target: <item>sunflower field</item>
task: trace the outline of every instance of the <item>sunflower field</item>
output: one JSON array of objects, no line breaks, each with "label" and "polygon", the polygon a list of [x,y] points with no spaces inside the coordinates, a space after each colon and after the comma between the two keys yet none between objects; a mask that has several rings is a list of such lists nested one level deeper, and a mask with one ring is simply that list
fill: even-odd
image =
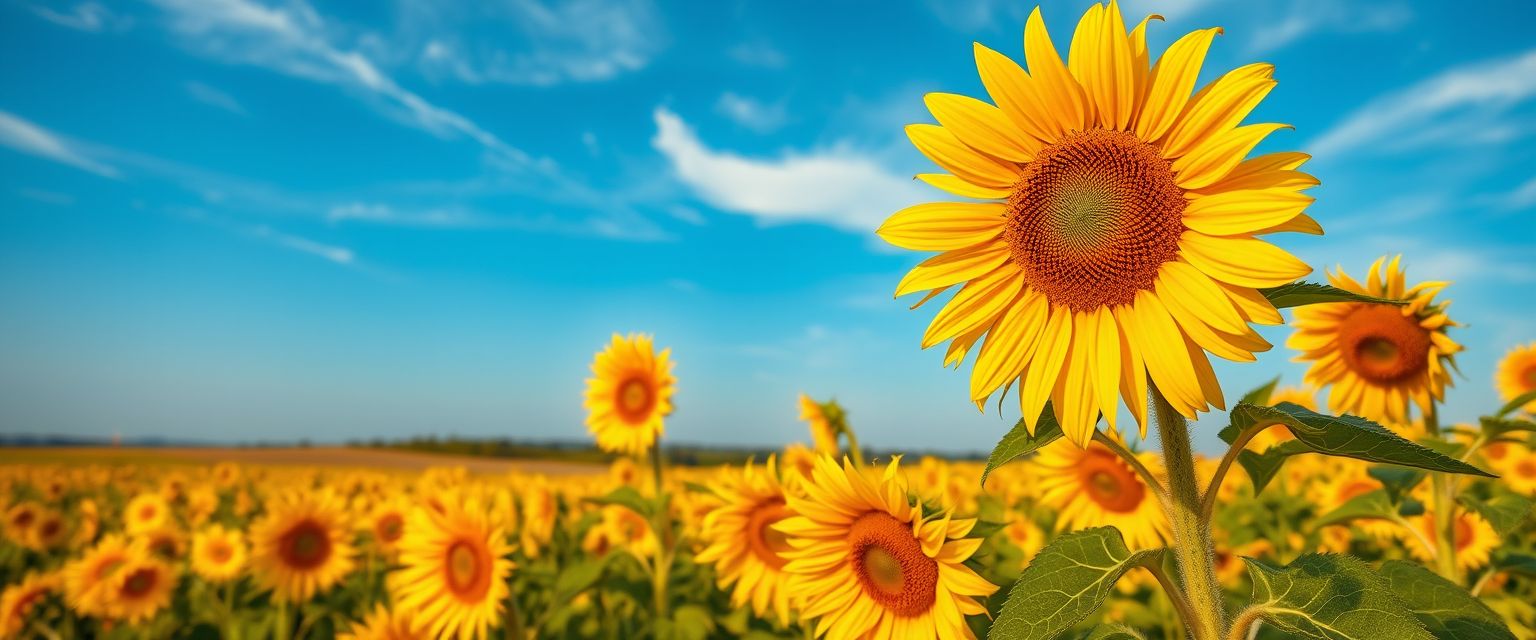
[{"label": "sunflower field", "polygon": [[[1492,381],[1505,404],[1488,407],[1475,425],[1441,422],[1439,408],[1456,383],[1459,324],[1448,310],[1451,282],[1410,280],[1404,256],[1380,257],[1363,276],[1335,270],[1308,282],[1314,268],[1269,241],[1270,234],[1321,234],[1324,226],[1306,213],[1317,180],[1302,170],[1306,153],[1249,154],[1282,124],[1242,124],[1275,84],[1270,64],[1239,66],[1197,90],[1195,81],[1219,28],[1189,33],[1155,56],[1144,37],[1155,15],[1129,26],[1116,2],[1088,8],[1062,57],[1036,9],[1026,21],[1023,64],[977,43],[973,53],[989,101],[944,93],[924,97],[936,123],[909,126],[911,142],[940,169],[917,178],[960,199],[897,210],[874,233],[897,248],[934,253],[895,284],[895,296],[922,293],[913,309],[940,298],[920,347],[944,347],[943,366],[969,367],[969,397],[955,399],[956,411],[1015,411],[1018,419],[985,461],[864,455],[853,416],[833,399],[797,398],[808,441],[741,465],[687,466],[668,459],[664,427],[687,383],[673,376],[674,354],[646,334],[616,334],[594,355],[583,401],[588,435],[614,462],[585,473],[473,473],[454,466],[407,472],[335,465],[23,463],[0,466],[0,636],[28,638],[657,638],[1340,639],[1533,639],[1536,627],[1536,342],[1511,348]],[[1309,368],[1302,379],[1224,392],[1209,356],[1245,363],[1273,347],[1253,327],[1289,325],[1287,344]],[[1192,420],[1210,410],[1226,411],[1222,453],[1203,456],[1191,446]]]}]

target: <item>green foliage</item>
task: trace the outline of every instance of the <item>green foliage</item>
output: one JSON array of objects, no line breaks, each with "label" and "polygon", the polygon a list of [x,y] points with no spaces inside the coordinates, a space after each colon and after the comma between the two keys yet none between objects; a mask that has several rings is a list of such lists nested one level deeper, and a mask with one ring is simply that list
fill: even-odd
[{"label": "green foliage", "polygon": [[1461,587],[1416,564],[1400,561],[1389,561],[1383,564],[1380,573],[1386,580],[1392,593],[1396,594],[1433,636],[1441,640],[1514,640],[1514,636],[1496,613]]},{"label": "green foliage", "polygon": [[1161,558],[1162,549],[1129,552],[1119,531],[1112,527],[1099,527],[1060,536],[1037,554],[1012,588],[988,635],[991,639],[1030,640],[1051,640],[1084,619],[1101,605],[1116,581],[1130,569]]},{"label": "green foliage", "polygon": [[1272,567],[1258,560],[1244,558],[1253,584],[1252,606],[1264,622],[1294,637],[1336,640],[1391,638],[1395,640],[1427,640],[1434,638],[1389,587],[1385,580],[1362,561],[1348,556],[1306,554],[1283,568]]},{"label": "green foliage", "polygon": [[588,503],[603,505],[616,505],[624,507],[648,519],[652,518],[654,513],[654,506],[652,500],[646,498],[633,488],[625,485],[603,496],[584,499]]},{"label": "green foliage", "polygon": [[1240,404],[1269,405],[1271,396],[1278,385],[1281,378],[1277,376],[1266,383],[1244,394],[1239,401]]},{"label": "green foliage", "polygon": [[1373,466],[1367,473],[1382,484],[1392,502],[1397,503],[1422,481],[1428,475],[1424,471],[1394,466]]},{"label": "green foliage", "polygon": [[1492,439],[1513,432],[1536,432],[1536,422],[1527,419],[1517,418],[1498,418],[1482,417],[1480,423],[1487,438]]},{"label": "green foliage", "polygon": [[1520,395],[1516,397],[1507,403],[1496,413],[1496,417],[1502,418],[1517,410],[1521,407],[1533,401],[1536,401],[1536,389]]},{"label": "green foliage", "polygon": [[1079,639],[1082,640],[1147,640],[1143,634],[1129,627],[1118,624],[1102,624],[1095,627]]},{"label": "green foliage", "polygon": [[1386,299],[1352,292],[1325,284],[1306,282],[1295,282],[1275,287],[1258,289],[1260,293],[1277,309],[1324,303],[1349,302],[1361,302],[1383,304],[1402,305],[1405,301]]},{"label": "green foliage", "polygon": [[1530,514],[1533,506],[1533,500],[1515,494],[1504,494],[1485,501],[1469,495],[1463,495],[1458,498],[1460,502],[1477,513],[1491,524],[1500,537],[1506,536],[1518,528]]},{"label": "green foliage", "polygon": [[1352,498],[1337,508],[1325,514],[1313,521],[1313,527],[1321,527],[1357,519],[1391,519],[1399,513],[1385,490],[1376,490]]},{"label": "green foliage", "polygon": [[1063,436],[1061,428],[1057,422],[1051,405],[1047,403],[1038,420],[1034,432],[1030,432],[1025,421],[1021,419],[999,442],[993,449],[981,476],[981,483],[984,487],[987,479],[994,469],[1010,461],[1033,452]]},{"label": "green foliage", "polygon": [[1275,476],[1288,458],[1295,455],[1314,452],[1313,450],[1302,443],[1293,440],[1280,443],[1265,450],[1262,454],[1247,450],[1241,452],[1236,460],[1246,471],[1253,485],[1255,493],[1260,493]]},{"label": "green foliage", "polygon": [[1231,424],[1220,432],[1220,437],[1229,444],[1235,442],[1246,430],[1262,428],[1278,423],[1289,429],[1297,441],[1311,450],[1324,454],[1437,471],[1495,477],[1471,465],[1405,439],[1373,422],[1358,417],[1346,415],[1341,417],[1322,415],[1291,403],[1282,403],[1276,407],[1245,404],[1238,404],[1230,412]]}]

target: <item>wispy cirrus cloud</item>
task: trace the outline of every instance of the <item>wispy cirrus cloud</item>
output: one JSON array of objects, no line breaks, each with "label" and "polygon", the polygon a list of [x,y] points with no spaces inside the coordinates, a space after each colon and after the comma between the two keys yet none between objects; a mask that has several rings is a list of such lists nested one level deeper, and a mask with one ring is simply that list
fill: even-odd
[{"label": "wispy cirrus cloud", "polygon": [[0,146],[8,147],[20,152],[40,157],[109,178],[117,178],[121,175],[117,168],[95,159],[79,144],[21,117],[4,111],[0,111]]},{"label": "wispy cirrus cloud", "polygon": [[354,251],[346,247],[322,242],[276,230],[266,225],[255,225],[248,229],[249,235],[287,249],[315,256],[340,265],[349,266],[356,264],[357,257]]},{"label": "wispy cirrus cloud", "polygon": [[788,57],[778,48],[766,40],[758,39],[739,43],[729,48],[726,52],[727,56],[738,63],[747,66],[769,69],[779,69],[785,67],[788,62]]},{"label": "wispy cirrus cloud", "polygon": [[870,158],[845,149],[786,154],[777,158],[755,158],[709,148],[680,116],[664,107],[653,111],[657,130],[651,144],[668,159],[676,176],[702,200],[723,211],[749,215],[764,223],[799,221],[818,222],[866,234],[892,212],[921,200],[925,192],[913,180],[888,170]]},{"label": "wispy cirrus cloud", "polygon": [[1395,31],[1412,21],[1414,14],[1408,6],[1395,2],[1343,3],[1326,0],[1294,0],[1278,6],[1277,15],[1264,15],[1269,12],[1258,12],[1263,18],[1250,28],[1251,34],[1247,40],[1248,55],[1257,55],[1274,51],[1319,33],[1339,33],[1352,34]]},{"label": "wispy cirrus cloud", "polygon": [[728,91],[721,95],[716,104],[716,111],[737,124],[759,133],[767,133],[784,125],[788,118],[786,106],[782,103],[767,103]]},{"label": "wispy cirrus cloud", "polygon": [[189,81],[184,85],[188,95],[198,102],[239,115],[249,115],[242,104],[232,96],[225,92],[197,81]]},{"label": "wispy cirrus cloud", "polygon": [[34,6],[34,12],[40,17],[59,26],[86,32],[96,32],[125,29],[132,23],[131,19],[119,15],[98,2],[82,2],[66,10],[58,10],[44,6]]}]

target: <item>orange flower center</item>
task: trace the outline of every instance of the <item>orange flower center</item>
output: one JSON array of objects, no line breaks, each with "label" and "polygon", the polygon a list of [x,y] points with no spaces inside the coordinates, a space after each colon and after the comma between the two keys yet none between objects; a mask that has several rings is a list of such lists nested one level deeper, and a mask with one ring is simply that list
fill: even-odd
[{"label": "orange flower center", "polygon": [[617,389],[615,404],[618,413],[628,422],[640,422],[649,416],[654,400],[654,394],[648,381],[642,377],[634,377],[623,382]]},{"label": "orange flower center", "polygon": [[328,533],[324,527],[312,520],[303,520],[288,530],[279,540],[279,547],[282,560],[291,567],[302,570],[313,569],[324,564],[330,555],[332,546]]},{"label": "orange flower center", "polygon": [[1113,453],[1099,445],[1093,445],[1084,455],[1077,468],[1082,485],[1090,498],[1105,510],[1116,513],[1129,513],[1138,510],[1145,496],[1146,489],[1130,468]]},{"label": "orange flower center", "polygon": [[1525,479],[1536,478],[1536,461],[1529,456],[1516,464],[1514,468],[1518,476]]},{"label": "orange flower center", "polygon": [[152,504],[148,504],[141,507],[139,511],[139,518],[144,521],[148,521],[153,520],[156,516],[158,511],[156,506]]},{"label": "orange flower center", "polygon": [[1520,378],[1524,385],[1525,391],[1536,390],[1536,364],[1526,367]]},{"label": "orange flower center", "polygon": [[1474,530],[1468,516],[1464,515],[1456,519],[1453,535],[1453,540],[1454,546],[1457,551],[1465,550],[1471,543],[1474,537]]},{"label": "orange flower center", "polygon": [[1151,290],[1160,265],[1177,257],[1179,239],[1185,228],[1181,219],[1187,203],[1183,190],[1176,185],[1170,165],[1153,146],[1125,131],[1093,130],[1071,133],[1058,143],[1045,147],[1024,169],[1008,200],[1008,217],[1002,237],[1009,244],[1014,262],[1023,270],[1027,285],[1044,294],[1050,302],[1083,311],[1131,302],[1138,290]]},{"label": "orange flower center", "polygon": [[208,550],[208,557],[214,562],[218,564],[222,564],[228,561],[233,555],[233,551],[229,544],[222,540],[215,540],[210,543]]},{"label": "orange flower center", "polygon": [[376,522],[375,529],[375,533],[378,539],[385,543],[392,543],[398,540],[403,534],[403,520],[401,515],[397,513],[390,513],[383,516]]},{"label": "orange flower center", "polygon": [[936,561],[923,553],[920,543],[913,534],[910,524],[902,523],[888,513],[870,511],[853,523],[848,536],[853,571],[868,596],[898,616],[917,616],[929,611],[935,602],[939,575]]},{"label": "orange flower center", "polygon": [[776,569],[781,568],[786,562],[781,553],[790,550],[786,535],[770,526],[792,515],[783,498],[775,497],[764,501],[750,514],[747,526],[749,532],[748,541],[749,546],[756,556],[765,564]]},{"label": "orange flower center", "polygon": [[153,568],[145,567],[135,570],[125,578],[123,585],[123,595],[132,598],[140,597],[150,592],[156,585],[158,578],[158,574]]},{"label": "orange flower center", "polygon": [[36,514],[32,511],[27,509],[23,509],[14,515],[12,519],[13,526],[20,528],[26,528],[30,526],[36,518]]},{"label": "orange flower center", "polygon": [[491,561],[488,550],[472,541],[461,540],[456,542],[449,548],[445,569],[449,590],[465,601],[475,601],[483,597],[490,585],[490,573],[488,565]]},{"label": "orange flower center", "polygon": [[1421,374],[1427,369],[1431,343],[1429,331],[1424,329],[1394,306],[1379,304],[1361,304],[1344,318],[1339,334],[1341,354],[1347,366],[1363,379],[1378,384],[1389,384],[1404,381]]}]

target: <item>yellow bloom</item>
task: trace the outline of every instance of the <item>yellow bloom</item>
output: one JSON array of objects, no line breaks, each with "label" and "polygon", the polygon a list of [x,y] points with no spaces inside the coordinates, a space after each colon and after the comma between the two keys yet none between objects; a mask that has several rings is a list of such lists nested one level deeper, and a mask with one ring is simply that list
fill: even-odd
[{"label": "yellow bloom", "polygon": [[609,477],[618,484],[637,487],[641,484],[642,478],[641,470],[632,458],[622,456],[617,458],[610,464]]},{"label": "yellow bloom", "polygon": [[411,510],[409,501],[397,498],[383,501],[373,507],[366,519],[368,530],[377,549],[381,552],[392,557],[398,544],[405,534],[407,526],[407,519]]},{"label": "yellow bloom", "polygon": [[[1383,488],[1381,484],[1367,474],[1368,464],[1352,459],[1335,458],[1327,460],[1324,477],[1309,489],[1310,499],[1317,508],[1320,515],[1329,513],[1355,498]],[[1380,540],[1399,532],[1398,527],[1388,520],[1372,518],[1355,519],[1344,525]],[[1419,487],[1426,487],[1430,483],[1424,482]]]},{"label": "yellow bloom", "polygon": [[[1536,340],[1526,345],[1513,348],[1499,363],[1495,378],[1496,386],[1503,401],[1509,402],[1522,395],[1536,390]],[[1536,399],[1521,406],[1526,413],[1536,413]]]},{"label": "yellow bloom", "polygon": [[73,610],[82,615],[104,617],[107,613],[106,591],[109,578],[133,556],[125,538],[118,534],[109,534],[79,558],[66,565],[62,571],[63,585],[66,601]]},{"label": "yellow bloom", "polygon": [[0,637],[9,638],[19,637],[33,608],[51,593],[57,590],[59,583],[58,575],[53,573],[28,572],[18,583],[6,586],[0,593]]},{"label": "yellow bloom", "polygon": [[[1059,441],[1043,447],[1033,464],[1044,472],[1039,474],[1040,504],[1058,511],[1057,524],[1058,530],[1067,531],[1107,525],[1116,527],[1124,536],[1127,546],[1134,550],[1158,547],[1171,535],[1169,525],[1155,492],[1131,466],[1103,444],[1094,441],[1086,448],[1079,448],[1066,441]],[[1142,454],[1137,458],[1156,473],[1157,461],[1154,455]]]},{"label": "yellow bloom", "polygon": [[800,419],[808,424],[814,449],[817,453],[835,456],[839,451],[838,435],[832,425],[824,411],[823,406],[803,393],[799,397]]},{"label": "yellow bloom", "polygon": [[168,526],[142,533],[134,537],[134,542],[150,553],[169,562],[180,560],[185,554],[187,543],[186,536],[181,530]]},{"label": "yellow bloom", "polygon": [[109,577],[103,594],[108,617],[134,624],[147,621],[169,605],[177,580],[176,572],[168,564],[153,556],[139,555],[130,558]]},{"label": "yellow bloom", "polygon": [[410,614],[414,621],[435,637],[485,638],[489,629],[500,626],[504,604],[509,592],[507,580],[514,564],[505,557],[511,553],[504,531],[491,525],[482,506],[476,499],[450,501],[442,512],[420,508],[412,512],[406,537],[399,544],[400,570],[390,575],[389,584],[396,609]]},{"label": "yellow bloom", "polygon": [[711,486],[724,502],[704,516],[702,536],[707,546],[696,557],[697,562],[715,564],[719,586],[723,589],[736,585],[730,595],[732,606],[738,608],[750,605],[757,616],[765,616],[771,609],[783,623],[789,623],[790,595],[783,553],[789,550],[784,534],[771,526],[792,515],[786,503],[784,486],[780,482],[775,458],[770,457],[766,468],[759,468],[749,463],[737,473],[733,471]]},{"label": "yellow bloom", "polygon": [[595,377],[587,380],[584,406],[588,413],[586,423],[601,450],[637,456],[644,455],[663,433],[663,418],[672,412],[671,398],[676,380],[671,373],[670,348],[655,353],[651,336],[632,334],[626,338],[614,333],[611,343],[595,356],[592,368]]},{"label": "yellow bloom", "polygon": [[123,513],[124,527],[129,534],[135,535],[160,529],[172,522],[170,507],[165,498],[158,493],[143,493],[129,501]]},{"label": "yellow bloom", "polygon": [[921,505],[912,505],[896,459],[892,461],[879,478],[866,475],[846,460],[841,468],[827,456],[819,457],[812,481],[805,485],[806,496],[786,495],[787,504],[793,515],[774,526],[788,536],[789,551],[782,552],[792,592],[803,598],[801,616],[816,620],[815,634],[841,638],[885,639],[894,638],[974,638],[964,617],[987,612],[978,600],[998,589],[964,564],[976,551],[983,540],[966,537],[976,520],[953,518],[950,513],[924,515]]},{"label": "yellow bloom", "polygon": [[1003,529],[1004,538],[1021,550],[1022,554],[1021,568],[1027,567],[1034,557],[1044,545],[1046,541],[1045,532],[1025,514],[1011,511],[1004,516],[1004,521],[1008,523]]},{"label": "yellow bloom", "polygon": [[6,513],[4,531],[7,538],[16,543],[25,546],[29,546],[33,536],[33,530],[43,510],[40,504],[32,501],[23,501],[10,506]]},{"label": "yellow bloom", "polygon": [[[1477,570],[1488,564],[1492,550],[1498,547],[1501,541],[1491,524],[1476,514],[1456,507],[1452,530],[1452,538],[1456,566],[1463,571]],[[1436,545],[1438,538],[1433,510],[1426,510],[1424,514],[1408,518],[1409,524],[1422,534],[1430,547],[1405,532],[1401,537],[1409,552],[1421,562],[1430,563],[1434,558],[1431,549]]]},{"label": "yellow bloom", "polygon": [[252,572],[258,584],[272,591],[276,601],[304,602],[335,585],[354,569],[354,550],[351,527],[343,520],[345,511],[341,501],[329,490],[312,491],[292,490],[270,501],[265,515],[250,527]]},{"label": "yellow bloom", "polygon": [[224,582],[239,576],[244,569],[247,561],[248,551],[241,532],[224,528],[219,525],[213,525],[195,535],[192,544],[191,564],[193,571],[206,580],[217,583]]},{"label": "yellow bloom", "polygon": [[1500,468],[1502,481],[1509,487],[1519,493],[1529,496],[1536,496],[1536,453],[1524,448],[1517,448],[1511,454],[1511,459]]},{"label": "yellow bloom", "polygon": [[23,542],[24,546],[39,551],[50,551],[61,546],[66,542],[69,532],[63,515],[55,510],[47,509],[40,509],[35,524],[30,528],[29,535]]},{"label": "yellow bloom", "polygon": [[551,541],[558,514],[558,501],[545,476],[539,475],[522,483],[520,489],[522,525],[520,532],[520,548],[530,558],[538,558],[543,547]]},{"label": "yellow bloom", "polygon": [[1433,410],[1433,402],[1442,398],[1451,377],[1445,365],[1454,365],[1453,355],[1463,349],[1446,335],[1446,328],[1457,326],[1444,312],[1449,303],[1436,303],[1433,298],[1448,284],[1444,282],[1423,282],[1408,289],[1398,255],[1383,267],[1385,257],[1374,262],[1363,286],[1339,269],[1328,276],[1335,287],[1378,297],[1410,300],[1405,306],[1353,302],[1310,305],[1295,309],[1295,331],[1286,344],[1302,353],[1295,360],[1313,362],[1305,377],[1307,383],[1319,387],[1332,385],[1327,402],[1331,412],[1352,413],[1399,429],[1410,425],[1409,406],[1412,401],[1425,414]]},{"label": "yellow bloom", "polygon": [[1037,7],[1024,28],[1026,72],[1011,59],[978,44],[974,52],[982,81],[997,106],[963,96],[931,93],[925,100],[940,125],[911,125],[906,131],[917,148],[949,173],[917,176],[953,194],[987,201],[929,203],[896,212],[876,233],[904,249],[943,252],[912,269],[896,288],[897,296],[928,290],[930,297],[960,287],[922,337],[923,348],[950,341],[944,364],[958,364],[984,336],[971,377],[970,396],[982,408],[992,393],[1016,383],[1021,411],[1031,430],[1047,401],[1071,441],[1086,447],[1100,412],[1115,429],[1120,398],[1145,431],[1148,378],[1185,417],[1225,403],[1206,352],[1239,362],[1271,347],[1248,325],[1281,323],[1281,316],[1255,288],[1283,285],[1311,272],[1310,266],[1256,236],[1283,231],[1322,232],[1303,212],[1313,199],[1300,193],[1318,182],[1297,169],[1309,157],[1290,151],[1243,159],[1268,134],[1285,126],[1276,124],[1238,125],[1276,84],[1267,63],[1239,67],[1190,96],[1216,28],[1197,31],[1177,40],[1153,67],[1145,38],[1146,20],[1127,33],[1118,4],[1091,6],[1076,29],[1069,63],[1060,60]]},{"label": "yellow bloom", "polygon": [[347,631],[337,635],[338,640],[426,640],[431,637],[406,613],[399,609],[392,611],[379,603],[361,622],[353,624]]}]

